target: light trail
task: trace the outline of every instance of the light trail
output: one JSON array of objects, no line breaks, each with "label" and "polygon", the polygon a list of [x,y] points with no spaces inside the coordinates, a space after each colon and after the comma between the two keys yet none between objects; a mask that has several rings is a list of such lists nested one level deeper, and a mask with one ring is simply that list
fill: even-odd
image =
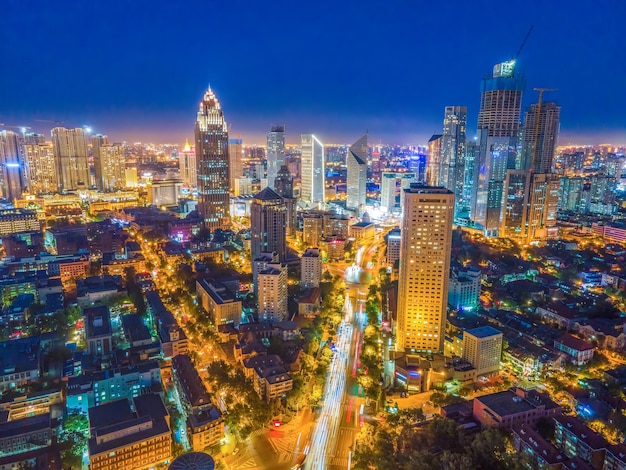
[{"label": "light trail", "polygon": [[314,429],[309,453],[304,464],[304,468],[310,470],[322,470],[327,468],[326,459],[329,445],[333,445],[337,442],[341,413],[341,405],[343,400],[346,383],[346,370],[348,364],[353,333],[353,311],[350,299],[346,296],[344,311],[344,317],[339,327],[336,345],[337,350],[331,362],[324,393],[324,399],[321,412]]}]

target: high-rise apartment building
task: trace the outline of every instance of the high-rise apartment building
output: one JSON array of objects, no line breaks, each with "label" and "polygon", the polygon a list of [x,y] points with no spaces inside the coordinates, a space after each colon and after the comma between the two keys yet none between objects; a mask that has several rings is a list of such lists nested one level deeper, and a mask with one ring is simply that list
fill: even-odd
[{"label": "high-rise apartment building", "polygon": [[527,170],[507,170],[504,188],[504,195],[505,199],[503,203],[502,227],[500,233],[502,237],[521,240],[526,238],[528,223],[527,219],[528,215],[529,193],[531,181],[531,172]]},{"label": "high-rise apartment building", "polygon": [[195,150],[186,139],[183,149],[179,154],[179,171],[180,177],[183,181],[183,183],[191,188],[197,186],[197,164]]},{"label": "high-rise apartment building", "polygon": [[282,165],[279,170],[274,181],[274,188],[277,194],[284,198],[293,198],[294,193],[293,190],[293,177],[290,172],[288,166]]},{"label": "high-rise apartment building", "polygon": [[492,76],[485,78],[482,82],[481,103],[478,118],[478,153],[476,157],[475,168],[477,174],[472,198],[471,217],[477,227],[482,228],[486,236],[497,236],[501,225],[502,202],[507,169],[514,169],[516,165],[517,150],[519,135],[522,94],[525,87],[525,77],[515,73],[515,61],[498,64],[494,67]]},{"label": "high-rise apartment building", "polygon": [[195,150],[198,167],[197,171],[198,187],[200,200],[198,208],[206,227],[212,231],[219,228],[226,228],[229,224],[229,151],[228,128],[220,104],[210,86],[200,104],[195,129]]},{"label": "high-rise apartment building", "polygon": [[229,187],[232,192],[236,183],[236,179],[243,177],[243,158],[244,156],[243,139],[239,138],[231,138],[228,145],[229,151]]},{"label": "high-rise apartment building", "polygon": [[57,175],[57,179],[59,186],[59,192],[88,188],[90,179],[88,160],[88,149],[87,138],[84,130],[80,128],[68,129],[60,127],[52,128],[51,132]]},{"label": "high-rise apartment building", "polygon": [[439,180],[441,168],[442,152],[442,140],[443,136],[440,134],[435,134],[428,141],[427,159],[426,178],[426,183],[431,186],[439,186]]},{"label": "high-rise apartment building", "polygon": [[560,122],[560,108],[555,102],[542,102],[531,105],[525,116],[522,137],[522,169],[529,169],[536,173],[552,173],[553,164],[558,138]]},{"label": "high-rise apartment building", "polygon": [[126,188],[125,172],[126,166],[124,145],[118,144],[109,144],[108,139],[106,135],[96,135],[91,138],[94,164],[95,181],[96,187],[99,191],[112,191],[124,189]]},{"label": "high-rise apartment building", "polygon": [[280,262],[284,262],[286,258],[286,240],[287,218],[287,208],[283,198],[270,188],[267,187],[255,195],[251,204],[251,256],[253,260],[260,256],[263,253],[276,253]]},{"label": "high-rise apartment building", "polygon": [[484,326],[468,330],[463,332],[463,358],[476,368],[476,377],[493,373],[498,372],[502,353],[503,333],[490,326]]},{"label": "high-rise apartment building", "polygon": [[475,141],[465,143],[466,145],[463,185],[463,195],[461,211],[464,216],[468,216],[470,210],[472,199],[473,189],[478,175],[475,169],[477,146]]},{"label": "high-rise apartment building", "polygon": [[401,173],[391,172],[383,172],[381,176],[381,188],[380,192],[381,198],[381,209],[385,210],[390,214],[394,212],[400,213],[404,200],[402,194],[403,190],[409,188],[412,183],[416,182],[416,173],[412,172]]},{"label": "high-rise apartment building", "polygon": [[401,351],[430,352],[442,352],[448,299],[448,290],[451,250],[452,226],[454,214],[454,193],[442,187],[435,187],[412,184],[410,188],[404,191],[404,206],[401,233],[401,246],[398,295],[397,349]]},{"label": "high-rise apartment building", "polygon": [[368,144],[367,141],[369,135],[365,134],[351,146],[348,150],[346,158],[347,170],[347,190],[346,209],[355,211],[358,216],[365,211],[366,199],[367,169]]},{"label": "high-rise apartment building", "polygon": [[439,176],[439,184],[455,193],[455,203],[456,205],[455,216],[459,213],[464,203],[463,198],[464,169],[466,149],[466,138],[467,108],[464,106],[446,106],[445,108],[443,133],[441,143],[441,162]]},{"label": "high-rise apartment building", "polygon": [[268,185],[270,188],[274,188],[275,180],[280,169],[284,163],[285,153],[285,129],[284,124],[280,126],[272,126],[270,131],[267,136],[267,173]]},{"label": "high-rise apartment building", "polygon": [[324,147],[323,143],[314,135],[310,134],[303,134],[301,137],[301,184],[300,199],[309,207],[318,207],[324,204],[325,200],[325,170]]},{"label": "high-rise apartment building", "polygon": [[258,295],[259,317],[266,321],[282,321],[287,319],[288,315],[288,281],[287,266],[279,263],[267,264],[267,268],[258,273]]},{"label": "high-rise apartment building", "polygon": [[308,248],[303,254],[301,260],[301,284],[302,288],[306,288],[319,287],[322,276],[322,259],[318,248]]},{"label": "high-rise apartment building", "polygon": [[33,194],[48,194],[56,192],[58,189],[57,175],[54,157],[53,146],[50,142],[40,144],[30,144],[24,145],[29,176],[29,183],[26,189]]},{"label": "high-rise apartment building", "polygon": [[11,131],[4,130],[0,132],[0,162],[1,168],[0,179],[2,196],[11,201],[21,197],[23,185],[26,179],[26,174],[27,168],[25,167],[23,155],[23,143],[22,139],[18,133]]}]

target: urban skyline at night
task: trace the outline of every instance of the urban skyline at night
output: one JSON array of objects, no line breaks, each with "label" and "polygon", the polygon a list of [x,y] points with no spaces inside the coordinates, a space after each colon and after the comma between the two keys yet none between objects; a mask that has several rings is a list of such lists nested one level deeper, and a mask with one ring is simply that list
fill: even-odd
[{"label": "urban skyline at night", "polygon": [[[468,107],[468,136],[473,136],[479,105],[479,82],[495,64],[512,58],[531,24],[535,27],[517,63],[527,79],[524,109],[536,100],[532,87],[558,87],[553,97],[567,111],[562,115],[561,142],[565,144],[626,143],[626,137],[620,112],[626,105],[626,94],[616,93],[625,65],[614,60],[625,47],[617,22],[625,7],[618,2],[606,2],[616,14],[605,16],[601,8],[558,1],[544,7],[537,2],[516,2],[490,7],[490,15],[481,15],[481,7],[452,1],[446,14],[437,7],[400,2],[387,9],[372,1],[360,9],[335,9],[298,29],[301,8],[279,2],[270,14],[260,5],[248,5],[239,12],[221,4],[219,13],[238,25],[232,29],[227,21],[210,25],[219,45],[210,51],[201,49],[201,30],[189,27],[193,17],[215,13],[207,3],[180,6],[157,2],[151,9],[137,1],[133,6],[111,3],[84,22],[88,7],[79,7],[67,15],[45,4],[25,15],[20,2],[9,2],[2,20],[2,51],[8,62],[16,64],[12,73],[0,77],[1,123],[28,126],[47,135],[51,126],[40,121],[63,121],[66,127],[92,126],[96,132],[105,132],[115,141],[183,142],[188,137],[199,95],[210,83],[221,98],[233,136],[240,135],[250,144],[264,144],[268,127],[285,123],[287,144],[298,144],[300,133],[315,132],[326,142],[347,143],[368,129],[372,143],[422,144],[441,126],[441,109],[453,105]],[[91,55],[102,57],[106,64],[96,72],[83,73],[79,62]],[[572,35],[568,19],[585,17],[587,25]],[[126,18],[142,14],[141,28],[132,27]],[[309,52],[316,67],[309,72],[302,54]],[[107,25],[116,20],[125,34],[119,37]],[[34,30],[25,27],[23,17],[40,25]],[[268,66],[266,59],[271,52],[278,65]],[[501,21],[502,16],[515,14],[515,22]],[[471,28],[472,18],[481,20],[481,28]],[[355,33],[356,24],[367,25],[361,35]],[[196,56],[207,60],[191,68]],[[70,27],[78,28],[71,34],[58,32]],[[35,80],[46,69],[46,81]],[[452,40],[444,31],[455,30]],[[71,48],[71,56],[62,52]]]}]

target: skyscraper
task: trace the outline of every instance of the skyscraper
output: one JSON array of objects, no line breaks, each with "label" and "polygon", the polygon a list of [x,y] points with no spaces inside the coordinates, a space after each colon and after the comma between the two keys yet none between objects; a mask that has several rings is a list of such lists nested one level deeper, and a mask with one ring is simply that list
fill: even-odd
[{"label": "skyscraper", "polygon": [[71,191],[88,187],[90,179],[88,160],[88,151],[87,138],[83,129],[79,128],[71,129],[56,127],[51,131],[59,191]]},{"label": "skyscraper", "polygon": [[464,169],[466,149],[466,134],[467,108],[464,106],[445,106],[443,134],[441,144],[441,163],[439,177],[439,184],[455,193],[455,217],[458,215],[463,205],[463,195]]},{"label": "skyscraper", "polygon": [[462,204],[462,210],[465,216],[469,215],[474,185],[478,176],[475,167],[477,148],[476,142],[466,142],[466,149],[464,169],[463,197]]},{"label": "skyscraper", "polygon": [[186,139],[185,145],[179,155],[179,170],[180,176],[184,183],[191,188],[197,186],[197,164],[195,151]]},{"label": "skyscraper", "polygon": [[287,208],[282,197],[269,187],[267,187],[255,195],[251,204],[251,258],[254,260],[263,253],[277,253],[279,262],[284,262],[286,257],[286,239],[287,217]]},{"label": "skyscraper", "polygon": [[57,174],[54,157],[53,146],[50,142],[40,144],[29,144],[25,145],[25,151],[29,177],[29,184],[27,187],[28,191],[33,194],[48,194],[56,192],[58,189]]},{"label": "skyscraper", "polygon": [[[381,174],[381,187],[380,194],[381,198],[380,207],[385,209],[389,215],[394,211],[398,213],[401,211],[404,202],[403,195],[404,189],[408,189],[412,183],[416,182],[416,174],[412,172],[400,173],[386,171]],[[398,193],[400,197],[398,202]]]},{"label": "skyscraper", "polygon": [[451,250],[452,226],[454,214],[454,194],[445,188],[412,184],[410,188],[404,190],[404,206],[401,236],[400,263],[398,295],[397,349],[401,351],[430,352],[442,352],[448,299],[448,290]]},{"label": "skyscraper", "polygon": [[125,169],[126,165],[125,152],[124,147],[120,144],[109,144],[107,136],[103,135],[97,135],[92,137],[92,150],[94,162],[94,168],[96,188],[100,191],[113,191],[125,189],[126,185]]},{"label": "skyscraper", "polygon": [[477,176],[472,199],[471,218],[478,227],[482,228],[486,236],[497,236],[501,225],[502,201],[507,169],[514,169],[516,164],[522,95],[525,84],[524,77],[515,73],[515,60],[495,65],[493,74],[482,81],[481,103],[478,118],[478,152],[475,165]]},{"label": "skyscraper", "polygon": [[279,170],[284,163],[285,151],[285,130],[284,125],[280,126],[272,126],[270,131],[267,136],[267,172],[268,186],[274,188],[275,179]]},{"label": "skyscraper", "polygon": [[348,150],[346,158],[347,170],[347,191],[346,208],[355,211],[358,216],[364,211],[366,200],[366,195],[368,148],[368,135],[365,134],[351,146]]},{"label": "skyscraper", "polygon": [[243,139],[239,138],[231,138],[228,145],[229,151],[229,180],[230,190],[233,191],[235,187],[235,180],[243,177],[243,163],[242,161],[244,153],[243,144]]},{"label": "skyscraper", "polygon": [[531,105],[525,116],[522,137],[522,169],[530,169],[535,173],[551,173],[557,144],[560,121],[560,108],[555,102],[544,102],[542,103],[535,103]]},{"label": "skyscraper", "polygon": [[18,133],[4,130],[0,132],[0,144],[1,186],[2,196],[12,201],[17,198],[21,197],[22,191],[22,186],[26,169],[24,164],[22,139]]},{"label": "skyscraper", "polygon": [[198,207],[206,227],[212,231],[219,228],[225,228],[229,223],[229,169],[228,128],[219,102],[209,86],[200,104],[195,129],[195,139],[196,157],[198,166],[197,175],[200,200]]},{"label": "skyscraper", "polygon": [[303,134],[301,137],[301,186],[300,199],[309,207],[318,207],[324,204],[325,198],[325,171],[324,146],[322,142],[318,140],[316,136],[311,134]]},{"label": "skyscraper", "polygon": [[428,143],[426,177],[426,183],[431,186],[439,186],[439,180],[441,167],[442,151],[442,134],[435,134],[429,139]]},{"label": "skyscraper", "polygon": [[277,194],[284,198],[293,198],[293,178],[290,172],[288,167],[286,165],[282,165],[279,170],[276,176],[274,184],[275,188]]},{"label": "skyscraper", "polygon": [[531,178],[531,173],[527,170],[507,170],[504,189],[504,193],[505,197],[503,209],[502,226],[500,236],[507,238],[520,239],[524,239],[527,234],[527,221],[528,213],[529,193]]}]

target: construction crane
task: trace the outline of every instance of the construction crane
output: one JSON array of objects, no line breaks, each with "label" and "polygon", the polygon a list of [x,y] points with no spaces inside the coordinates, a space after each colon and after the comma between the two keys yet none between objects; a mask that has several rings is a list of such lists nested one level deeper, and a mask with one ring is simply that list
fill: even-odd
[{"label": "construction crane", "polygon": [[517,60],[517,59],[521,53],[534,28],[534,25],[531,25],[526,35],[513,59],[513,60]]},{"label": "construction crane", "polygon": [[38,122],[54,123],[56,125],[54,126],[59,126],[65,123],[63,122],[65,121],[55,120],[41,120],[39,119],[35,121]]},{"label": "construction crane", "polygon": [[535,121],[534,139],[532,157],[533,159],[531,163],[534,166],[537,160],[537,152],[539,133],[540,120],[540,116],[543,99],[543,92],[549,92],[558,91],[558,89],[552,88],[533,88],[533,90],[539,92],[536,114]]}]

